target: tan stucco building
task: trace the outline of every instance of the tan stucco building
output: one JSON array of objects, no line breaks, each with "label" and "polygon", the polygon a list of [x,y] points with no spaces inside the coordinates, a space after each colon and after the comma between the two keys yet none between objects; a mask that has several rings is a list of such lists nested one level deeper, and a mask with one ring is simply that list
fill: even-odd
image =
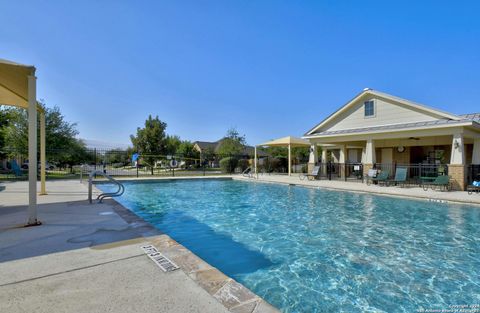
[{"label": "tan stucco building", "polygon": [[[370,89],[366,89],[306,133],[303,138],[308,140],[312,143],[309,165],[310,169],[314,164],[331,161],[343,164],[362,164],[364,174],[372,167],[394,169],[399,165],[411,168],[411,175],[423,176],[426,169],[437,174],[448,173],[451,178],[452,188],[459,190],[465,189],[470,164],[480,164],[480,113],[456,115]],[[317,156],[317,148],[322,148],[321,157]],[[413,168],[420,168],[421,172],[413,173]]]}]

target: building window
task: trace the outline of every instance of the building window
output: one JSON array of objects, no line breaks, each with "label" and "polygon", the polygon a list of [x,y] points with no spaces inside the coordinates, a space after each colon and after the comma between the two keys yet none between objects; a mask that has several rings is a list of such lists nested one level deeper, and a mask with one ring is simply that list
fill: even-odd
[{"label": "building window", "polygon": [[368,101],[365,101],[364,104],[364,116],[367,117],[371,117],[375,116],[375,112],[374,101],[372,100]]}]

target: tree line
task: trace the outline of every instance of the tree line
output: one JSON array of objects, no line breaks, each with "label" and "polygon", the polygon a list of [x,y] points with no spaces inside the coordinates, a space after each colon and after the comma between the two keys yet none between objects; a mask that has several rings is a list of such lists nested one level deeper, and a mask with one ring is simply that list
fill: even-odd
[{"label": "tree line", "polygon": [[[228,129],[219,146],[217,151],[202,151],[202,155],[194,148],[194,144],[188,140],[182,140],[179,136],[167,134],[167,123],[161,120],[156,116],[149,115],[142,127],[138,127],[135,134],[130,135],[131,145],[128,149],[112,149],[100,152],[100,155],[87,148],[84,141],[78,138],[79,132],[77,128],[77,124],[66,121],[58,106],[48,107],[44,101],[40,101],[39,105],[45,110],[47,160],[57,166],[64,167],[85,163],[93,163],[102,162],[110,164],[126,164],[130,162],[133,154],[138,153],[141,157],[141,161],[147,166],[153,168],[155,162],[170,154],[185,159],[195,160],[204,159],[194,163],[199,164],[213,158],[219,159],[221,165],[227,171],[231,171],[238,165],[243,168],[248,165],[244,159],[247,145],[245,135],[241,135],[236,128]],[[13,158],[20,156],[26,158],[28,154],[28,117],[27,110],[0,105],[0,159]],[[262,149],[270,156],[277,159],[286,158],[287,154],[286,148],[276,147]],[[295,158],[302,159],[308,158],[308,149],[295,147],[292,151]]]}]

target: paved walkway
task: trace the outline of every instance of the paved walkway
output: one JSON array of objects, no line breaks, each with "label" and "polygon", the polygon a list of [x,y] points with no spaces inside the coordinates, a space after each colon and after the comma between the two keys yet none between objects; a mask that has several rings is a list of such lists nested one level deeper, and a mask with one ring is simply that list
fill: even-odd
[{"label": "paved walkway", "polygon": [[[43,225],[34,227],[22,227],[27,219],[27,182],[3,183],[6,189],[0,192],[0,312],[89,312],[200,312],[222,313],[226,312],[265,313],[278,311],[243,286],[218,271],[166,235],[161,233],[113,200],[107,200],[102,204],[91,205],[87,201],[87,186],[76,181],[47,181],[47,196],[39,196],[38,216]],[[151,243],[162,253],[178,265],[180,270],[164,273],[139,247]]]},{"label": "paved walkway", "polygon": [[358,192],[372,193],[391,196],[412,197],[436,201],[442,201],[457,202],[469,204],[480,205],[480,194],[473,194],[469,195],[466,191],[443,191],[431,190],[425,191],[421,188],[417,186],[410,186],[403,187],[391,186],[387,187],[385,186],[371,185],[369,186],[364,183],[358,182],[318,180],[311,181],[306,179],[302,180],[300,179],[299,174],[292,174],[292,176],[282,175],[259,175],[258,178],[246,178],[240,175],[234,176],[235,179],[276,183],[301,185],[311,187],[317,187]]}]

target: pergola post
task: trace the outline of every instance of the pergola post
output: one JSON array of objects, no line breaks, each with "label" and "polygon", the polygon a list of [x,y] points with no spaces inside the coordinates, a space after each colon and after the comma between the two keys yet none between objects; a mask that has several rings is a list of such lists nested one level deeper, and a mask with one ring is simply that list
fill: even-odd
[{"label": "pergola post", "polygon": [[291,176],[291,144],[288,144],[288,175]]},{"label": "pergola post", "polygon": [[40,224],[37,219],[37,198],[36,200],[37,192],[37,112],[36,89],[36,77],[30,74],[28,77],[28,151],[29,165],[28,169],[29,185],[29,194],[28,217],[27,226]]},{"label": "pergola post", "polygon": [[254,171],[256,175],[258,173],[257,168],[257,146],[255,146],[254,149]]},{"label": "pergola post", "polygon": [[45,112],[41,112],[40,115],[40,158],[41,172],[40,170],[41,182],[40,195],[46,195],[46,182],[45,184],[46,176],[46,145],[45,147],[46,141],[46,132],[45,127],[46,129],[45,120]]}]

